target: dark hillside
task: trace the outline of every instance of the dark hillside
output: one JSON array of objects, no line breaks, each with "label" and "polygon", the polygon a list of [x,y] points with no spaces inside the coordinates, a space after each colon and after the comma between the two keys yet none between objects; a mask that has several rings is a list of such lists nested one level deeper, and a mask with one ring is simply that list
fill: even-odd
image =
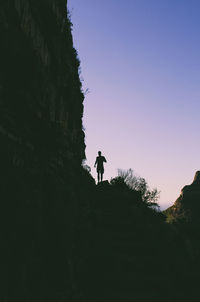
[{"label": "dark hillside", "polygon": [[185,250],[190,257],[190,267],[187,273],[187,287],[190,288],[192,293],[197,293],[199,296],[199,283],[200,277],[199,273],[200,269],[200,221],[199,217],[200,209],[200,171],[196,171],[193,182],[189,185],[184,186],[182,190],[180,195],[172,206],[163,212],[165,213],[166,219],[171,226],[178,232],[179,236],[182,240],[184,242]]},{"label": "dark hillside", "polygon": [[180,222],[188,224],[193,225],[199,226],[200,198],[200,171],[196,171],[194,179],[191,185],[186,185],[181,191],[181,193],[177,200],[175,201],[174,205],[166,210],[165,213],[167,215],[169,223],[170,222]]},{"label": "dark hillside", "polygon": [[129,189],[125,184],[123,188],[118,184],[110,184],[105,182],[97,186],[94,193],[95,201],[91,204],[90,223],[90,232],[90,237],[88,241],[84,240],[79,248],[78,258],[85,254],[85,258],[84,262],[88,264],[83,271],[79,271],[81,263],[77,262],[77,266],[78,284],[88,301],[161,301],[171,301],[172,294],[175,302],[180,298],[185,302],[190,295],[188,290],[184,290],[190,259],[184,247],[184,243],[177,231],[165,223],[165,218],[163,214],[152,209],[142,202],[140,193]]},{"label": "dark hillside", "polygon": [[1,301],[57,301],[59,296],[72,295],[73,282],[72,253],[74,227],[79,219],[78,206],[80,195],[74,188],[74,184],[79,184],[81,177],[81,163],[85,156],[84,134],[82,129],[83,97],[79,75],[79,61],[72,43],[71,24],[66,14],[66,1],[2,0],[0,4],[0,32],[1,36],[0,63],[0,135],[1,144],[0,157],[1,222],[2,240],[1,244],[2,248],[1,267],[2,280]]},{"label": "dark hillside", "polygon": [[[138,301],[199,301],[199,256],[200,250],[198,220],[198,183],[193,186],[194,190],[185,203],[189,206],[189,199],[194,200],[195,209],[188,219],[176,221],[175,211],[168,210],[165,215],[155,209],[155,205],[147,202],[142,198],[142,191],[130,188],[121,176],[109,182],[104,182],[97,185],[91,175],[81,166],[85,156],[84,133],[82,129],[83,97],[79,75],[79,61],[73,45],[70,20],[67,14],[65,0],[0,0],[0,31],[1,37],[0,60],[0,138],[1,142],[0,157],[0,185],[1,207],[0,215],[1,231],[1,282],[0,301],[7,302],[19,301],[24,302],[87,302],[114,301],[119,302]],[[182,217],[182,204],[178,201],[179,206],[178,215]],[[170,224],[165,221],[168,214],[173,218]]]}]

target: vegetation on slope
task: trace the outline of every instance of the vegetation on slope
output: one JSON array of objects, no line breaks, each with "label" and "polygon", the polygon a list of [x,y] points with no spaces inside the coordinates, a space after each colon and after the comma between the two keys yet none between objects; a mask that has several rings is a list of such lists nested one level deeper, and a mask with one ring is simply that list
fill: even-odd
[{"label": "vegetation on slope", "polygon": [[156,201],[159,192],[150,189],[143,178],[135,178],[131,171],[120,174],[110,182],[104,182],[96,186],[93,178],[81,165],[84,154],[84,134],[82,130],[83,95],[79,78],[79,62],[72,43],[70,20],[66,18],[65,1],[38,1],[28,0],[4,1],[0,5],[0,17],[2,43],[0,60],[1,64],[0,77],[0,123],[1,155],[0,159],[1,173],[1,239],[2,253],[1,262],[2,286],[0,300],[7,302],[19,301],[24,302],[55,302],[68,301],[72,302],[129,301],[179,301],[198,300],[199,248],[199,229],[196,224],[188,228],[187,224],[166,224],[165,215],[159,211]]}]

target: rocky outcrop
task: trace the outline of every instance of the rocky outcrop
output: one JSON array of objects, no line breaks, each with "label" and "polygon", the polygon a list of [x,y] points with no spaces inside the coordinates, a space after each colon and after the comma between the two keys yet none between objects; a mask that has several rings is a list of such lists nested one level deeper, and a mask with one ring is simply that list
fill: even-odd
[{"label": "rocky outcrop", "polygon": [[[19,157],[17,149],[25,148],[31,150],[43,149],[45,153],[50,154],[50,158],[55,157],[72,161],[80,165],[82,160],[85,156],[84,134],[82,128],[83,101],[84,97],[81,88],[81,83],[79,77],[79,62],[72,40],[70,20],[66,16],[66,0],[59,1],[53,0],[47,1],[21,0],[1,1],[0,10],[0,25],[1,39],[0,62],[1,67],[0,72],[0,134],[2,139],[10,142],[4,143],[5,152],[10,154],[9,161],[26,161],[21,153],[21,159],[15,159]],[[51,153],[55,151],[55,145],[59,151],[56,156]],[[11,147],[8,143],[16,145]]]},{"label": "rocky outcrop", "polygon": [[1,260],[2,290],[0,294],[0,301],[60,301],[60,295],[69,301],[73,300],[74,294],[79,295],[74,278],[73,259],[73,251],[75,244],[75,230],[79,224],[81,187],[81,164],[85,156],[84,133],[82,129],[83,102],[84,98],[79,77],[79,61],[73,45],[71,30],[71,23],[67,15],[66,6],[66,0],[1,0],[0,5],[0,35],[1,39],[0,56],[0,139],[1,143],[0,154],[0,186],[1,208],[0,219],[2,255]]},{"label": "rocky outcrop", "polygon": [[[0,301],[7,302],[52,302],[67,301],[71,302],[116,301],[167,301],[176,300],[187,301],[191,299],[191,292],[195,292],[193,286],[187,291],[182,292],[182,288],[186,288],[192,276],[191,270],[187,270],[187,254],[184,249],[184,244],[172,227],[166,224],[163,215],[152,208],[141,197],[142,192],[136,192],[120,181],[105,182],[96,187],[89,172],[80,167],[85,155],[84,133],[82,129],[83,95],[79,78],[79,62],[73,46],[70,21],[66,13],[66,0],[0,0],[0,35],[1,39],[0,56],[0,186],[1,208],[0,214],[1,274],[1,282]],[[199,175],[193,184],[184,190],[172,212],[175,218],[186,210],[192,202],[197,204],[199,188]],[[193,275],[193,280],[197,280],[200,263]],[[197,284],[196,294],[200,291]]]},{"label": "rocky outcrop", "polygon": [[200,170],[195,173],[194,179],[191,185],[187,185],[181,190],[181,194],[175,202],[173,206],[166,210],[165,212],[167,215],[169,221],[180,221],[194,224],[199,223],[200,203]]}]

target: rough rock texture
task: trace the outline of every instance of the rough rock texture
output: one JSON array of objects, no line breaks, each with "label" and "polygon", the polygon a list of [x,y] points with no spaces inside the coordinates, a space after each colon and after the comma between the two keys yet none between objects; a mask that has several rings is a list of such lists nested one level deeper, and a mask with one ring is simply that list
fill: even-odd
[{"label": "rough rock texture", "polygon": [[[0,0],[0,7],[0,139],[1,143],[0,154],[0,242],[1,246],[0,267],[1,282],[0,301],[5,302],[19,301],[24,302],[88,302],[117,301],[121,302],[138,301],[144,302],[177,301],[200,301],[197,297],[191,299],[191,294],[199,293],[199,264],[193,275],[187,267],[191,266],[184,248],[184,244],[172,227],[165,224],[164,216],[150,208],[142,200],[141,195],[120,182],[105,182],[96,187],[90,174],[81,168],[81,163],[84,158],[84,134],[82,130],[83,97],[79,76],[79,63],[72,41],[70,20],[66,15],[66,0]],[[180,205],[179,212],[193,201],[199,193],[199,176],[191,187],[192,193],[185,189],[183,196],[175,203]],[[196,291],[194,286],[186,288],[192,276],[193,281],[197,280]],[[200,259],[198,252],[200,251],[195,239],[195,254],[194,259]],[[187,194],[194,199],[186,198]]]},{"label": "rough rock texture", "polygon": [[183,221],[188,223],[193,222],[191,223],[195,224],[199,222],[200,202],[200,170],[195,173],[194,179],[191,185],[186,185],[181,191],[181,193],[177,200],[175,201],[174,205],[165,211],[168,217],[168,220],[171,221],[175,220],[176,221]]},{"label": "rough rock texture", "polygon": [[[84,156],[84,134],[82,130],[83,96],[78,72],[79,62],[72,41],[70,20],[66,18],[66,0],[57,1],[53,0],[36,1],[32,0],[2,0],[0,6],[0,31],[1,35],[0,72],[0,133],[3,139],[7,139],[16,146],[11,152],[10,159],[15,163],[19,163],[25,160],[17,150],[20,145],[30,150],[42,149],[51,156],[58,144],[56,158],[60,160],[64,158],[80,164]],[[8,142],[5,147],[9,149]]]},{"label": "rough rock texture", "polygon": [[75,244],[75,231],[80,220],[80,204],[81,163],[85,156],[84,134],[82,129],[83,97],[79,75],[79,62],[73,45],[71,31],[71,24],[66,11],[66,0],[0,0],[0,35],[1,39],[0,56],[0,140],[1,144],[0,153],[0,194],[1,200],[0,223],[1,235],[0,240],[2,256],[0,258],[2,289],[0,293],[0,301],[8,302],[13,301],[60,301],[60,296],[67,301],[73,300],[74,295],[78,295],[74,278],[73,259],[73,251]]}]

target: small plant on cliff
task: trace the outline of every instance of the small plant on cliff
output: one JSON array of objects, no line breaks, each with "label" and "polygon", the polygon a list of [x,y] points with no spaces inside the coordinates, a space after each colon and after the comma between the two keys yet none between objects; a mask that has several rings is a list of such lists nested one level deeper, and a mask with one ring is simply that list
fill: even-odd
[{"label": "small plant on cliff", "polygon": [[145,179],[135,175],[133,170],[132,169],[126,170],[118,169],[118,177],[114,179],[118,179],[118,181],[124,182],[130,189],[140,192],[143,202],[146,203],[149,207],[153,207],[154,208],[159,209],[159,206],[157,202],[159,198],[160,194],[160,193],[157,189],[157,188],[150,189]]}]

